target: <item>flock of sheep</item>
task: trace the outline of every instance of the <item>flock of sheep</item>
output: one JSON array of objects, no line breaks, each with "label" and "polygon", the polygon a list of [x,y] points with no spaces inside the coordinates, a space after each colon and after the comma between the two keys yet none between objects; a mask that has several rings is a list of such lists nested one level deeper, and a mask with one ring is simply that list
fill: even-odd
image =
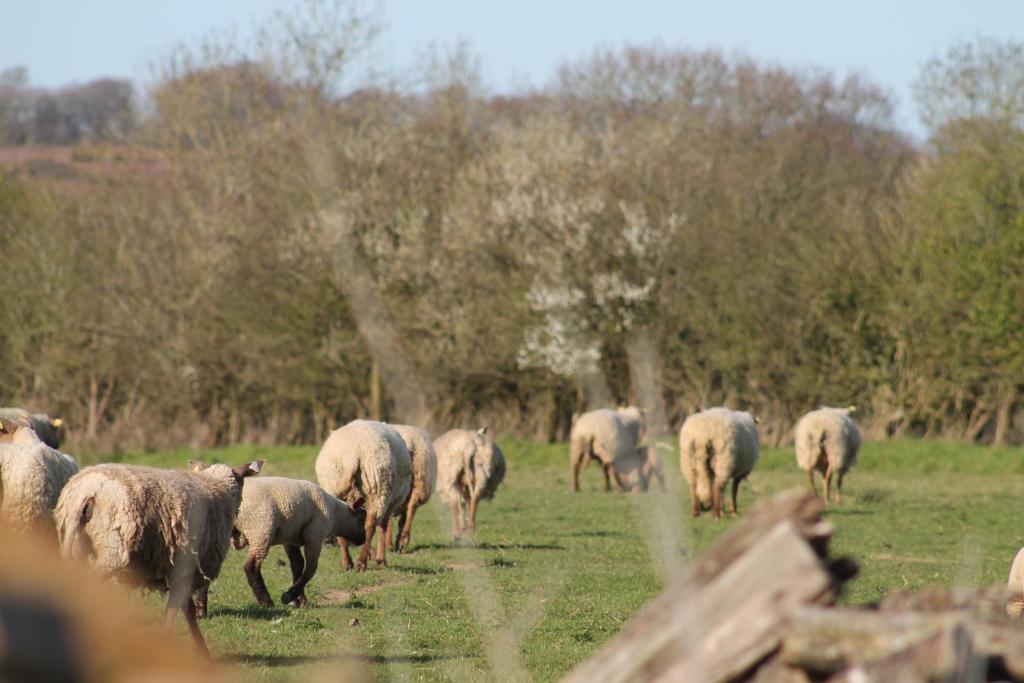
[{"label": "flock of sheep", "polygon": [[317,483],[281,477],[249,478],[261,472],[265,463],[260,459],[236,467],[192,461],[185,472],[136,465],[102,464],[80,469],[74,459],[59,451],[58,422],[18,409],[0,409],[0,519],[13,530],[56,534],[63,558],[86,563],[113,580],[169,593],[164,619],[167,629],[181,610],[199,651],[208,652],[197,621],[208,609],[208,586],[217,576],[230,547],[248,548],[243,570],[257,602],[266,607],[273,603],[260,571],[272,545],[283,545],[291,566],[293,583],[281,596],[281,604],[306,605],[305,587],[316,572],[322,547],[329,539],[338,539],[345,569],[353,568],[347,545],[362,545],[354,569],[365,571],[375,531],[379,531],[374,560],[386,567],[386,548],[393,543],[396,551],[408,547],[414,513],[436,491],[450,508],[455,536],[474,531],[479,500],[491,499],[505,475],[504,455],[486,430],[451,430],[433,442],[422,429],[357,419],[331,433],[316,459]]},{"label": "flock of sheep", "polygon": [[[710,509],[719,518],[724,506],[725,487],[731,482],[731,512],[738,515],[737,496],[740,483],[749,476],[759,458],[758,420],[748,412],[715,407],[690,415],[681,427],[679,435],[680,467],[690,489],[693,516]],[[604,409],[584,413],[574,422],[570,438],[572,490],[579,491],[579,473],[588,460],[593,459],[602,466],[607,491],[613,482],[622,491],[646,490],[655,478],[664,491],[664,477],[652,448],[641,444],[644,422],[642,411],[632,406],[614,410]],[[858,427],[850,416],[856,409],[825,407],[809,412],[797,422],[795,436],[797,465],[807,472],[810,487],[816,492],[814,471],[822,473],[825,502],[829,504],[832,478],[836,479],[836,499],[840,504],[843,478],[856,461],[861,441]]]},{"label": "flock of sheep", "polygon": [[[436,491],[450,508],[455,537],[474,531],[479,501],[492,498],[505,475],[505,456],[485,430],[452,429],[433,441],[423,429],[357,419],[331,433],[315,460],[318,483],[282,477],[249,478],[261,472],[265,462],[259,459],[236,467],[192,461],[185,472],[136,465],[104,464],[80,469],[74,459],[58,451],[60,421],[19,409],[0,409],[0,518],[10,528],[56,534],[63,558],[88,564],[114,580],[168,592],[165,627],[182,611],[198,649],[208,652],[196,620],[208,610],[208,586],[217,576],[230,547],[248,548],[243,570],[256,599],[262,607],[274,604],[260,571],[272,545],[283,545],[291,567],[292,585],[280,596],[281,604],[306,605],[305,587],[315,574],[324,543],[337,538],[344,568],[365,571],[376,531],[375,562],[385,567],[388,545],[398,552],[408,547],[415,513]],[[708,510],[721,517],[727,485],[731,482],[731,513],[736,516],[738,484],[750,475],[759,458],[758,421],[750,413],[718,407],[689,415],[679,431],[680,467],[689,486],[694,517]],[[574,421],[570,439],[571,488],[578,492],[580,471],[591,458],[601,464],[607,490],[644,491],[656,480],[664,491],[664,477],[654,447],[643,445],[644,417],[638,408],[588,411]],[[821,472],[826,505],[834,478],[837,502],[841,502],[842,479],[856,461],[861,439],[850,408],[821,408],[804,415],[795,427],[796,459],[817,494],[813,472]],[[1024,549],[1011,569],[1011,585],[1024,583]],[[362,546],[355,564],[349,555],[349,543]],[[1024,614],[1024,599],[1014,608]]]}]

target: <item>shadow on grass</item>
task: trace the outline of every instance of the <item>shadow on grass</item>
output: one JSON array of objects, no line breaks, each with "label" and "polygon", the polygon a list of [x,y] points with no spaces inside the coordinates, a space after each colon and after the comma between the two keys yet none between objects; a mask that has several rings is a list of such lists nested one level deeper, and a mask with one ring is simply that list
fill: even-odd
[{"label": "shadow on grass", "polygon": [[392,566],[389,566],[389,569],[405,573],[417,575],[437,575],[446,572],[441,568],[427,567],[409,566],[396,565]]},{"label": "shadow on grass", "polygon": [[[370,664],[420,664],[455,659],[454,655],[439,654],[435,655],[394,655],[390,656],[378,655],[341,654],[313,656],[307,655],[267,655],[231,654],[216,658],[219,662],[269,667],[284,667],[308,664],[336,662],[340,663],[351,662],[362,662]],[[465,656],[459,655],[460,659]]]},{"label": "shadow on grass", "polygon": [[624,535],[622,532],[601,530],[594,530],[592,531],[580,531],[567,534],[571,537],[595,537],[599,538],[614,537],[623,537]]},{"label": "shadow on grass", "polygon": [[277,607],[265,608],[255,604],[248,606],[239,608],[235,607],[212,607],[206,620],[212,617],[235,617],[258,620],[271,620],[289,614],[292,608],[283,607]]},{"label": "shadow on grass", "polygon": [[830,516],[853,516],[871,515],[876,514],[870,510],[858,509],[842,508],[834,506],[826,509],[826,514]]},{"label": "shadow on grass", "polygon": [[444,544],[435,543],[418,545],[417,548],[432,550],[524,550],[567,550],[564,546],[557,544],[543,543],[539,544],[529,543],[474,543],[466,541],[456,543]]}]

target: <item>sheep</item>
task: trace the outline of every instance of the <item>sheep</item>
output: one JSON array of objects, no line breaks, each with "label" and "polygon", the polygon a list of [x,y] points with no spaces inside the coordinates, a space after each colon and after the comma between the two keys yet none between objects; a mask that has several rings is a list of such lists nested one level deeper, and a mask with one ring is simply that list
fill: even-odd
[{"label": "sheep", "polygon": [[22,408],[0,408],[0,418],[7,419],[23,426],[31,427],[39,437],[41,441],[51,448],[60,449],[60,434],[59,430],[63,423],[61,418],[50,418],[46,413],[32,413]]},{"label": "sheep", "polygon": [[1015,618],[1024,618],[1024,548],[1020,548],[1013,561],[1008,578],[1008,587],[1013,596],[1009,601],[1006,607],[1008,615]]},{"label": "sheep", "polygon": [[638,408],[631,406],[614,410],[600,409],[582,414],[574,422],[570,437],[570,459],[573,491],[579,492],[579,473],[589,459],[597,460],[603,467],[606,491],[611,491],[612,480],[619,489],[625,492],[626,488],[620,477],[617,460],[634,457],[642,436],[644,425],[643,412]]},{"label": "sheep", "polygon": [[52,511],[64,486],[78,471],[78,465],[74,459],[44,444],[32,428],[0,417],[0,518],[20,532],[35,531],[52,536],[54,532]]},{"label": "sheep", "polygon": [[750,474],[759,457],[759,445],[755,418],[750,413],[717,407],[690,415],[681,427],[679,437],[681,470],[690,487],[693,516],[698,517],[702,510],[712,509],[715,518],[720,518],[723,507],[724,487],[732,479],[732,516],[738,515],[737,494],[740,482]]},{"label": "sheep", "polygon": [[[319,484],[329,493],[354,506],[364,504],[366,509],[365,538],[355,567],[356,571],[365,571],[375,528],[379,526],[384,534],[390,519],[409,496],[412,483],[412,466],[409,451],[399,433],[389,425],[376,421],[356,420],[331,433],[316,458],[315,467]],[[344,536],[338,536],[343,568],[348,571],[353,565]],[[379,545],[375,558],[378,566],[386,566],[386,542]]]},{"label": "sheep", "polygon": [[228,549],[233,525],[241,500],[244,478],[260,473],[265,461],[258,460],[233,468],[219,463],[199,472],[166,470],[136,465],[104,464],[85,468],[71,478],[61,494],[54,513],[63,557],[88,563],[96,570],[114,580],[168,592],[163,628],[169,632],[177,612],[182,610],[196,647],[204,656],[209,653],[197,623],[193,592],[209,584],[217,576]]},{"label": "sheep", "polygon": [[[437,458],[431,439],[425,431],[417,427],[405,425],[393,425],[405,443],[409,451],[412,464],[412,485],[408,499],[399,508],[398,536],[394,540],[394,551],[400,552],[408,548],[414,514],[418,507],[428,502],[433,493],[437,478]],[[387,532],[382,538],[385,542],[393,536],[393,518],[388,524]]]},{"label": "sheep", "polygon": [[[467,531],[471,534],[475,531],[475,520],[479,501],[492,499],[505,474],[506,466],[502,452],[484,427],[476,431],[459,429],[450,430],[434,441],[438,462],[437,490],[442,499],[451,509],[454,534],[457,538]],[[467,520],[467,500],[469,509]]]},{"label": "sheep", "polygon": [[837,408],[823,407],[805,414],[797,423],[795,433],[796,460],[799,467],[806,471],[810,488],[818,495],[814,480],[814,470],[820,471],[823,477],[824,501],[828,506],[832,476],[836,476],[836,502],[841,505],[841,490],[844,477],[850,468],[855,464],[861,441],[859,429],[850,416],[856,409],[854,405],[847,408]]},{"label": "sheep", "polygon": [[[281,604],[308,605],[304,589],[316,572],[320,553],[326,540],[340,535],[357,546],[365,541],[365,510],[354,511],[345,504],[312,482],[282,477],[259,477],[246,483],[231,538],[235,549],[249,548],[243,568],[250,587],[258,603],[264,607],[271,607],[273,603],[261,573],[261,568],[272,545],[283,545],[291,567],[293,584],[281,597]],[[196,594],[197,617],[206,615],[208,603],[208,589],[204,587]],[[191,467],[198,472],[206,466],[196,460]]]},{"label": "sheep", "polygon": [[616,460],[616,468],[626,491],[647,491],[650,486],[652,479],[657,479],[661,492],[665,491],[664,473],[654,447],[648,446],[638,446],[632,455]]}]

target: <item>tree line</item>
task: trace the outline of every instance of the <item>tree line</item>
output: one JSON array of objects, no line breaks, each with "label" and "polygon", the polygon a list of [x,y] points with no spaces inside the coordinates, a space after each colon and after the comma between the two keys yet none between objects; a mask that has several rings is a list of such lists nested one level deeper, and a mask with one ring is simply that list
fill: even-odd
[{"label": "tree line", "polygon": [[916,94],[930,131],[927,141],[914,141],[895,124],[891,96],[865,78],[783,67],[714,51],[642,46],[603,51],[566,63],[546,86],[513,95],[489,95],[465,49],[440,56],[416,83],[334,86],[371,32],[360,15],[340,14],[330,34],[294,18],[250,48],[183,50],[167,60],[148,98],[148,115],[119,140],[137,152],[119,173],[92,179],[75,193],[0,170],[0,399],[61,413],[81,448],[108,449],[257,442],[313,443],[353,416],[477,426],[537,438],[564,439],[574,414],[592,405],[639,401],[661,428],[679,424],[688,412],[720,403],[761,414],[764,438],[782,444],[799,414],[820,404],[859,404],[870,437],[910,434],[1009,443],[1024,438],[1024,114],[1022,45],[980,39],[955,46],[923,67]]}]

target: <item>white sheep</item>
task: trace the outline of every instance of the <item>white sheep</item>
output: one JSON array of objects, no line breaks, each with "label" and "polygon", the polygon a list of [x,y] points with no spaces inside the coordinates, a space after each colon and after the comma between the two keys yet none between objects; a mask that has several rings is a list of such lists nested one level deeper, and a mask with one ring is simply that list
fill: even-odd
[{"label": "white sheep", "polygon": [[79,468],[74,459],[46,445],[31,428],[0,417],[0,519],[18,531],[36,531],[53,536],[54,528],[52,513],[61,491],[71,477],[77,473]]},{"label": "white sheep", "polygon": [[656,479],[662,492],[666,491],[663,471],[660,460],[657,455],[655,447],[647,446],[638,446],[632,455],[623,457],[616,461],[616,468],[626,491],[648,491],[652,480]]},{"label": "white sheep", "polygon": [[575,420],[570,434],[570,460],[573,491],[579,491],[579,473],[589,459],[597,460],[603,468],[606,491],[610,491],[612,480],[620,490],[626,491],[626,487],[620,478],[618,464],[620,460],[634,458],[642,437],[644,422],[643,412],[638,408],[631,406],[614,410],[600,409],[584,413]]},{"label": "white sheep", "polygon": [[[420,506],[428,502],[434,491],[437,479],[437,457],[430,436],[423,430],[415,426],[401,425],[393,425],[405,443],[409,451],[412,464],[412,483],[409,496],[399,509],[398,536],[394,538],[394,550],[398,552],[403,551],[408,547],[411,536],[411,529],[415,512]],[[387,533],[382,537],[386,542],[393,537],[393,517],[388,524]]]},{"label": "white sheep", "polygon": [[[248,582],[258,603],[269,608],[273,603],[261,573],[261,568],[272,545],[283,545],[290,564],[293,583],[281,596],[281,603],[303,605],[309,604],[303,590],[316,572],[321,551],[326,540],[340,536],[358,546],[365,541],[365,511],[356,511],[312,482],[284,477],[259,477],[247,482],[242,491],[242,500],[234,524],[232,543],[236,549],[249,548],[243,567]],[[208,604],[208,592],[205,586],[196,594],[197,617],[205,615]],[[200,471],[206,467],[203,463],[193,460],[192,471]]]},{"label": "white sheep", "polygon": [[115,580],[169,592],[163,625],[169,631],[178,610],[182,610],[197,648],[204,654],[208,652],[197,622],[192,594],[216,578],[227,553],[235,517],[240,504],[244,479],[259,472],[265,461],[259,460],[234,468],[219,463],[199,472],[172,471],[136,465],[108,464],[87,467],[71,478],[61,494],[54,512],[62,554],[69,559],[89,562],[96,570]]},{"label": "white sheep", "polygon": [[495,442],[486,432],[486,427],[476,431],[459,429],[449,430],[434,442],[438,463],[437,490],[442,499],[451,509],[454,536],[459,537],[465,532],[473,533],[479,500],[491,500],[505,475],[506,465],[503,454]]},{"label": "white sheep", "polygon": [[1008,578],[1008,587],[1013,596],[1008,603],[1006,608],[1009,616],[1016,618],[1024,618],[1024,548],[1021,548],[1017,553],[1013,561]]},{"label": "white sheep", "polygon": [[740,482],[750,474],[759,457],[759,444],[755,418],[750,413],[718,407],[705,410],[689,416],[680,429],[680,463],[682,472],[690,487],[693,516],[699,516],[701,510],[711,509],[716,518],[720,517],[723,507],[724,487],[732,479],[732,515],[738,515],[737,495]]},{"label": "white sheep", "polygon": [[797,423],[795,433],[796,460],[799,467],[806,471],[811,489],[818,495],[814,480],[814,470],[819,471],[823,477],[824,501],[828,506],[832,477],[836,476],[836,501],[841,505],[841,492],[844,476],[855,463],[861,442],[860,430],[850,416],[856,409],[852,406],[848,408],[837,408],[823,407],[805,414]]},{"label": "white sheep", "polygon": [[60,449],[60,434],[59,430],[63,423],[61,418],[50,418],[46,413],[32,413],[22,408],[0,408],[0,418],[6,419],[21,425],[31,427],[39,437],[42,442],[54,449]]},{"label": "white sheep", "polygon": [[[326,491],[355,507],[362,505],[366,508],[365,538],[355,567],[357,571],[365,571],[375,528],[379,526],[384,534],[389,521],[409,495],[412,483],[412,466],[408,449],[399,433],[389,425],[376,421],[356,420],[331,433],[317,457],[315,467],[318,481]],[[346,539],[342,535],[339,540],[343,566],[347,570],[353,567]],[[375,558],[379,566],[386,566],[386,542],[379,545]]]}]

